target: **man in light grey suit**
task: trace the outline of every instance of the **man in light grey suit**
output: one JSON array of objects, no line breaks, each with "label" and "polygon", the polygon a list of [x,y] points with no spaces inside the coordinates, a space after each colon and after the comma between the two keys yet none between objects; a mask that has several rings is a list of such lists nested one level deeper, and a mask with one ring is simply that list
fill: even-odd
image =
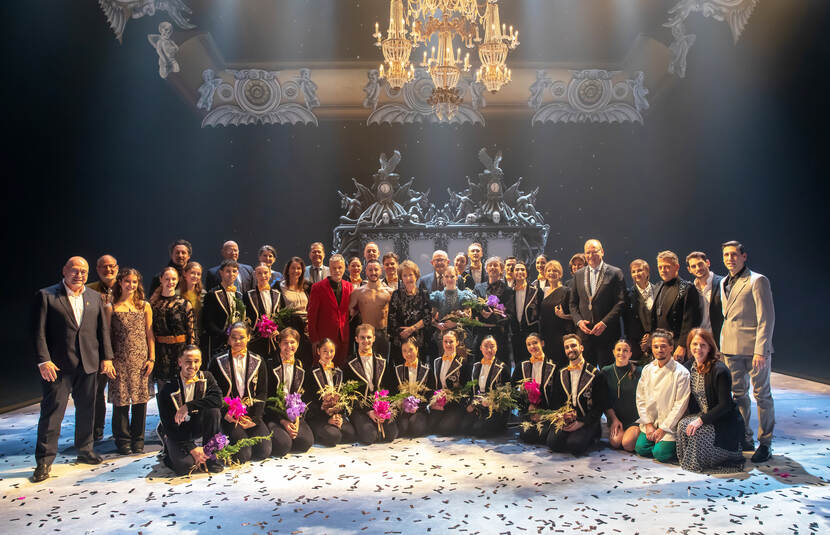
[{"label": "man in light grey suit", "polygon": [[770,382],[771,359],[773,351],[772,340],[775,318],[770,282],[764,275],[753,272],[746,266],[746,253],[742,244],[736,241],[729,241],[722,244],[723,261],[730,274],[720,282],[719,289],[722,301],[724,319],[720,340],[720,348],[732,376],[732,387],[735,401],[745,422],[745,433],[744,450],[750,450],[754,447],[752,431],[749,426],[751,403],[748,394],[750,379],[758,408],[759,418],[759,446],[750,460],[756,463],[764,462],[771,457],[771,443],[775,421],[773,400],[771,395]]},{"label": "man in light grey suit", "polygon": [[323,264],[325,256],[325,252],[323,244],[319,242],[313,242],[310,247],[309,256],[310,264],[305,269],[304,278],[312,283],[316,283],[327,278],[330,274],[329,268]]}]

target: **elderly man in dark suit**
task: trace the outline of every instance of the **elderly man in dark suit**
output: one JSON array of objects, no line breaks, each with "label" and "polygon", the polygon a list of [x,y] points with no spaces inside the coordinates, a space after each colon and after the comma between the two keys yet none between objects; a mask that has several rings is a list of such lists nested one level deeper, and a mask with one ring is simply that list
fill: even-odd
[{"label": "elderly man in dark suit", "polygon": [[238,273],[234,284],[244,296],[248,290],[255,288],[253,273],[253,267],[247,264],[239,263],[239,247],[236,241],[229,240],[224,243],[221,250],[221,254],[223,262],[216,266],[209,268],[205,276],[205,288],[212,288],[219,285],[221,281],[221,276],[219,272],[225,260],[232,260],[238,263]]},{"label": "elderly man in dark suit", "polygon": [[604,250],[599,240],[591,239],[585,243],[584,249],[587,265],[576,272],[573,281],[574,287],[571,293],[570,310],[574,324],[581,334],[583,341],[585,360],[601,368],[613,361],[612,353],[614,344],[620,337],[620,315],[624,308],[624,297],[625,287],[622,269],[604,263]]},{"label": "elderly man in dark suit", "polygon": [[38,291],[34,309],[34,350],[42,381],[43,398],[38,426],[35,456],[37,465],[31,480],[38,482],[47,479],[56,454],[61,425],[71,392],[76,411],[75,434],[75,447],[77,451],[77,463],[98,464],[103,460],[93,449],[94,404],[98,371],[111,378],[115,377],[109,331],[105,324],[102,299],[99,293],[85,288],[89,270],[88,262],[80,257],[71,257],[62,269],[63,280],[57,284]]}]

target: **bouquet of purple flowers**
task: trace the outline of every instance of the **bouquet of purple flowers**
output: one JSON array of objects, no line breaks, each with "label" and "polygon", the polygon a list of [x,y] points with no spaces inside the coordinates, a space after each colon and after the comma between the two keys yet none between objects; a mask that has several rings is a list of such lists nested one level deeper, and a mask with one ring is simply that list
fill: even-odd
[{"label": "bouquet of purple flowers", "polygon": [[292,393],[294,394],[289,394],[285,397],[286,415],[289,421],[296,423],[302,415],[307,410],[307,404],[303,402],[299,393]]},{"label": "bouquet of purple flowers", "polygon": [[229,445],[229,440],[227,436],[221,433],[218,433],[212,437],[208,443],[203,446],[203,450],[206,456],[211,459],[217,459],[217,454],[222,450]]},{"label": "bouquet of purple flowers", "polygon": [[418,410],[421,400],[414,396],[411,395],[402,400],[402,407],[404,412],[410,414],[414,414]]},{"label": "bouquet of purple flowers", "polygon": [[307,404],[302,401],[301,393],[297,393],[285,394],[282,388],[277,388],[276,395],[268,398],[266,402],[265,410],[273,415],[279,420],[285,419],[291,422],[296,423],[305,412],[307,408]]}]

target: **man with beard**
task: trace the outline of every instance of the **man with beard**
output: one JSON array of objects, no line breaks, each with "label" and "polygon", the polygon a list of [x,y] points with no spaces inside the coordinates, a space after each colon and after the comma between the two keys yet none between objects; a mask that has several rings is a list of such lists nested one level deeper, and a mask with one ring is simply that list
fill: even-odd
[{"label": "man with beard", "polygon": [[[112,295],[118,273],[118,266],[117,261],[112,255],[103,255],[97,261],[96,270],[99,277],[98,281],[88,284],[87,288],[94,290],[100,293],[102,301],[105,305],[112,302]],[[106,413],[106,402],[105,389],[108,382],[100,373],[97,378],[95,405],[95,411],[93,435],[94,441],[99,441],[103,439],[103,435]]]},{"label": "man with beard", "polygon": [[389,304],[391,297],[391,290],[380,280],[381,266],[377,259],[368,261],[365,268],[367,280],[366,284],[353,290],[350,297],[350,311],[352,317],[360,315],[360,323],[367,323],[373,326],[375,335],[374,348],[375,353],[387,358],[389,354],[389,340],[387,334],[387,324]]}]

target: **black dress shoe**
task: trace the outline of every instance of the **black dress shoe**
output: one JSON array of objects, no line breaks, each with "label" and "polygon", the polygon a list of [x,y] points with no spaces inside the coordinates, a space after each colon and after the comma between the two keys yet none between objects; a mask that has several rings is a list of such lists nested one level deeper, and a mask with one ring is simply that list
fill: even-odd
[{"label": "black dress shoe", "polygon": [[138,454],[143,454],[144,452],[144,444],[142,443],[134,443],[131,448],[133,453]]},{"label": "black dress shoe", "polygon": [[743,439],[742,442],[742,451],[754,451],[755,449],[754,441],[751,439]]},{"label": "black dress shoe", "polygon": [[93,437],[94,441],[97,442],[103,440],[103,430],[94,430]]},{"label": "black dress shoe", "polygon": [[49,478],[51,464],[47,464],[38,464],[31,478],[32,482],[36,482],[35,483],[43,481]]},{"label": "black dress shoe", "polygon": [[117,445],[116,448],[117,452],[121,455],[129,455],[133,453],[133,451],[130,445],[128,444],[124,444],[126,445]]},{"label": "black dress shoe", "polygon": [[209,459],[206,463],[207,470],[211,473],[220,473],[224,470],[224,466],[221,462],[217,460]]},{"label": "black dress shoe", "polygon": [[754,454],[752,455],[751,460],[754,463],[758,464],[767,461],[771,458],[771,450],[770,446],[764,444],[760,444]]},{"label": "black dress shoe", "polygon": [[87,454],[82,454],[77,456],[76,463],[85,464],[95,465],[99,464],[103,461],[102,457],[93,451]]}]

